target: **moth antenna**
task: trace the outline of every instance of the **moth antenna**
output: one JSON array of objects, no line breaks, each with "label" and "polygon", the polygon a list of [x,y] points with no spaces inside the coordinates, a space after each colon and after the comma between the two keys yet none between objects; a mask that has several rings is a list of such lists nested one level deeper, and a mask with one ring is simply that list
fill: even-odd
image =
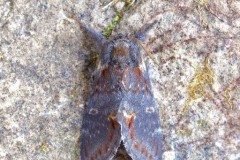
[{"label": "moth antenna", "polygon": [[81,30],[85,31],[87,34],[92,40],[96,42],[97,43],[95,43],[97,47],[102,48],[103,46],[106,42],[106,41],[102,34],[100,33],[102,32],[97,32],[92,28],[89,26],[88,26],[80,21],[77,21],[79,25]]},{"label": "moth antenna", "polygon": [[139,30],[135,32],[135,36],[133,36],[139,40],[144,41],[146,39],[147,35],[146,35],[153,27],[158,21],[156,20],[154,21],[149,23],[140,28]]},{"label": "moth antenna", "polygon": [[67,20],[71,22],[79,23],[78,24],[81,30],[85,31],[90,38],[94,41],[96,42],[97,47],[98,47],[102,48],[104,44],[106,41],[102,34],[100,33],[102,32],[97,32],[91,27],[89,26],[91,25],[86,25],[81,19],[74,17],[69,17],[65,15],[63,11],[61,12],[63,17]]}]

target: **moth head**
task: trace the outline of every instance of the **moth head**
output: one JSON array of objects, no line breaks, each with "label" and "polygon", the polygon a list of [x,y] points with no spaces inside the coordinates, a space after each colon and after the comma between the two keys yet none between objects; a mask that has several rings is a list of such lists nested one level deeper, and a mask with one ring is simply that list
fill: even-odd
[{"label": "moth head", "polygon": [[110,61],[111,65],[117,66],[123,68],[130,66],[138,66],[140,58],[140,54],[138,45],[135,43],[129,40],[125,39],[119,39],[112,41],[111,46],[110,57]]}]

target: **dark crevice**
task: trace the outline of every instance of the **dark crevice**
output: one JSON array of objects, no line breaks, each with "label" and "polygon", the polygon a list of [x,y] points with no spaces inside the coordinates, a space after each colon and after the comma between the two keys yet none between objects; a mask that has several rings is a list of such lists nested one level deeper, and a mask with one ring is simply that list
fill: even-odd
[{"label": "dark crevice", "polygon": [[114,160],[132,160],[132,159],[128,154],[124,146],[122,140],[121,143],[116,154],[113,159]]}]

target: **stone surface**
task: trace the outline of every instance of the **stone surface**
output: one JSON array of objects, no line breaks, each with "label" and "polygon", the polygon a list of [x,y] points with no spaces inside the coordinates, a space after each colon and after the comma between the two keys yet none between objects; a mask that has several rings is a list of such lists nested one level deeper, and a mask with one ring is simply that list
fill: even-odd
[{"label": "stone surface", "polygon": [[[169,160],[174,159],[228,159],[235,160],[240,159],[240,65],[240,2],[236,0],[229,1],[223,0],[207,1],[180,0],[162,1],[155,0],[147,1],[137,1],[124,14],[122,19],[114,31],[112,36],[129,33],[133,35],[143,30],[145,26],[155,22],[142,38],[144,46],[152,53],[151,57],[147,56],[154,93],[160,112],[159,116],[162,124],[164,148],[163,159]],[[93,48],[85,47],[94,44],[80,29],[76,20],[80,20],[100,32],[111,22],[117,10],[122,7],[121,3],[102,9],[111,1],[95,0],[68,0],[64,1],[54,0],[47,1],[43,0],[38,1],[32,0],[0,0],[0,159],[6,160],[19,159],[23,160],[28,159],[79,159],[79,141],[82,113],[92,81],[91,74],[94,68],[93,57],[98,51]],[[204,85],[206,95],[191,102],[185,115],[178,114],[183,108],[189,96],[187,89],[194,77],[197,68],[204,66],[204,60],[206,56],[209,61],[209,65],[214,74],[214,82],[210,85]]]}]

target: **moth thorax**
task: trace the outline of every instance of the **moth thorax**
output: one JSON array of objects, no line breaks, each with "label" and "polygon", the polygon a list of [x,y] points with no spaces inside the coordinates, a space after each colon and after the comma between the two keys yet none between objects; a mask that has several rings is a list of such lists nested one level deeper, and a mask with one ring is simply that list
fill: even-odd
[{"label": "moth thorax", "polygon": [[112,61],[114,64],[115,65],[120,66],[118,67],[124,68],[130,65],[131,63],[131,57],[130,52],[131,52],[129,47],[128,44],[127,44],[123,42],[119,42],[121,43],[117,43],[114,47],[112,53]]}]

